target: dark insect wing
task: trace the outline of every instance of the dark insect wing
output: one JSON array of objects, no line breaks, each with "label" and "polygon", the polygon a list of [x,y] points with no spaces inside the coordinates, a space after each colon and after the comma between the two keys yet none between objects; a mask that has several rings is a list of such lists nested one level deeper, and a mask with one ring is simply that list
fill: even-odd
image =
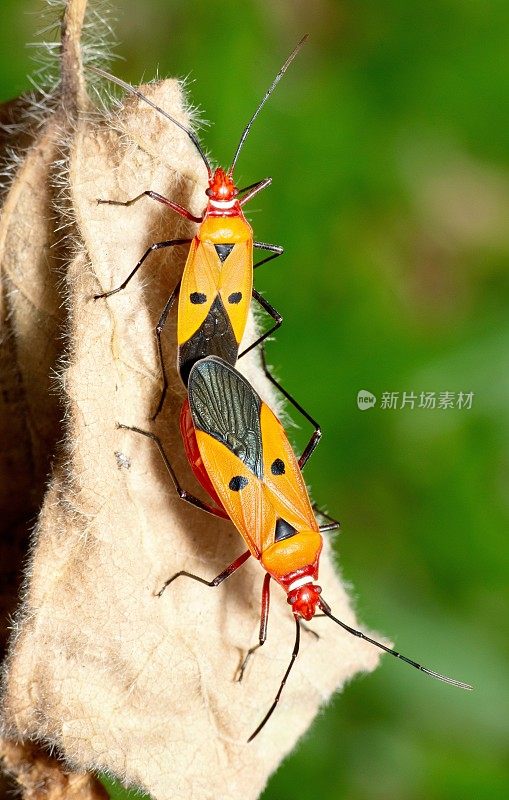
[{"label": "dark insect wing", "polygon": [[[179,349],[179,369],[184,383],[187,384],[190,371],[194,363],[211,354],[218,355],[227,361],[233,363],[237,360],[238,346],[230,320],[219,295],[217,295],[211,306],[206,318],[190,339],[182,344]],[[191,295],[190,302],[196,304],[198,297]]]},{"label": "dark insect wing", "polygon": [[210,435],[226,446],[234,454],[259,478],[263,478],[263,461],[260,416],[261,400],[245,379],[235,370],[219,358],[209,357],[196,363],[190,373],[188,386],[189,402],[194,425],[198,429]]}]

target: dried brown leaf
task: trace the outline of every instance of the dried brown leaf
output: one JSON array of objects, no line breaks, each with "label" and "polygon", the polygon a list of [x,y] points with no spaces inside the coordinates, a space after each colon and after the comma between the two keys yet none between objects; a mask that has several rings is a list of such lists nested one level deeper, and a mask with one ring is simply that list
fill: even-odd
[{"label": "dried brown leaf", "polygon": [[39,747],[32,743],[24,744],[0,739],[0,760],[6,773],[13,779],[22,790],[25,800],[108,800],[108,795],[106,791],[95,777],[89,774],[69,772],[64,766],[62,762],[50,756]]},{"label": "dried brown leaf", "polygon": [[[251,662],[242,684],[234,681],[242,656],[257,639],[262,571],[253,560],[218,590],[181,579],[159,599],[154,594],[169,575],[184,568],[211,578],[243,551],[243,542],[234,528],[180,502],[150,441],[114,427],[117,421],[146,427],[160,387],[153,330],[158,314],[182,270],[184,252],[160,251],[151,255],[142,273],[122,292],[105,301],[92,301],[92,294],[118,285],[150,243],[191,232],[190,225],[146,198],[128,209],[97,205],[96,198],[125,199],[151,188],[199,212],[205,177],[202,164],[185,135],[135,99],[129,99],[113,124],[81,119],[71,149],[69,184],[74,214],[81,241],[68,273],[71,351],[64,381],[67,400],[66,456],[57,460],[39,523],[25,608],[11,657],[5,702],[6,719],[13,733],[45,740],[81,769],[108,770],[127,783],[142,787],[158,800],[258,797],[267,779],[309,725],[321,704],[357,671],[375,668],[378,651],[342,632],[325,619],[313,622],[321,640],[304,633],[301,653],[276,713],[263,733],[249,746],[245,741],[271,703],[291,652],[294,626],[282,591],[274,587],[267,643]],[[184,459],[177,424],[183,390],[173,369],[169,402],[158,429],[185,488],[198,490]],[[338,615],[353,624],[354,616],[326,552],[320,573],[325,595]],[[178,83],[165,81],[142,89],[172,114],[185,121]],[[269,401],[272,396],[254,358],[241,366]],[[173,322],[165,333],[167,364],[175,364]]]},{"label": "dried brown leaf", "polygon": [[[31,517],[40,504],[51,460],[60,431],[61,408],[56,394],[51,392],[51,383],[62,349],[63,299],[58,287],[62,266],[68,255],[58,216],[58,183],[62,143],[72,128],[74,115],[78,107],[84,107],[85,99],[79,79],[79,36],[87,0],[73,0],[67,5],[62,26],[62,82],[56,95],[47,101],[46,120],[36,128],[29,101],[21,98],[4,107],[3,120],[7,124],[2,141],[4,148],[19,149],[12,168],[13,176],[5,193],[0,222],[0,271],[1,277],[0,322],[2,333],[0,349],[1,376],[0,407],[0,432],[3,444],[0,465],[0,515],[4,532]],[[6,134],[10,128],[14,132],[11,139]]]},{"label": "dried brown leaf", "polygon": [[[56,114],[38,136],[19,166],[4,203],[0,223],[0,257],[2,272],[3,310],[2,329],[8,333],[3,338],[3,356],[7,368],[2,371],[2,399],[5,406],[1,411],[0,417],[5,428],[6,447],[1,455],[8,462],[2,472],[8,479],[2,482],[3,519],[5,523],[26,518],[27,508],[33,513],[35,503],[39,501],[58,433],[61,413],[56,396],[50,394],[51,372],[56,366],[60,350],[58,334],[62,321],[62,302],[57,286],[60,264],[56,242],[54,209],[52,204],[54,191],[50,183],[52,166],[59,153],[60,120]],[[11,435],[19,420],[23,420],[24,434]],[[25,486],[28,477],[31,491],[27,492]],[[32,497],[27,505],[27,495]]]},{"label": "dried brown leaf", "polygon": [[0,558],[2,577],[0,599],[1,625],[0,646],[2,650],[7,634],[7,621],[18,595],[20,562],[27,547],[27,531],[40,507],[51,463],[61,431],[62,407],[52,385],[63,348],[62,336],[65,317],[62,294],[59,288],[62,270],[69,253],[61,225],[58,183],[63,144],[72,129],[77,110],[86,106],[81,67],[80,35],[87,0],[70,0],[65,9],[62,23],[61,82],[52,98],[38,92],[30,98],[19,98],[3,105],[0,115],[0,160],[9,167],[11,177],[3,191],[0,224],[0,436],[2,443],[0,454]]}]

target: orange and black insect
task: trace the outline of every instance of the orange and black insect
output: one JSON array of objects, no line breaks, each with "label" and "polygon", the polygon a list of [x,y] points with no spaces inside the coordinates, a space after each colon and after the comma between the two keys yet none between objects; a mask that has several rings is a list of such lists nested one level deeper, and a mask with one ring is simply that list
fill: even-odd
[{"label": "orange and black insect", "polygon": [[[204,357],[216,354],[232,365],[237,361],[240,343],[245,329],[252,296],[274,320],[273,326],[241,353],[240,358],[263,341],[282,324],[282,316],[253,287],[253,269],[283,254],[281,246],[253,240],[253,232],[243,213],[243,206],[272,182],[269,177],[240,189],[235,185],[233,174],[241,149],[256,117],[306,40],[307,35],[301,39],[280,70],[244,130],[228,170],[219,167],[212,171],[208,158],[195,134],[129,84],[97,68],[89,68],[143,100],[185,132],[194,144],[206,167],[208,176],[207,203],[202,215],[198,216],[154,191],[148,190],[128,201],[98,200],[102,203],[128,206],[147,196],[169,207],[179,215],[200,225],[194,238],[184,238],[154,243],[146,251],[121,285],[110,291],[95,295],[95,299],[108,297],[125,288],[152,251],[182,245],[191,245],[182,276],[165,305],[156,328],[157,343],[163,386],[159,403],[153,418],[157,416],[163,405],[167,387],[167,381],[161,343],[161,334],[172,306],[178,296],[177,344],[179,371],[185,386],[193,363]],[[271,253],[253,266],[253,248]]]},{"label": "orange and black insect", "polygon": [[290,662],[271,707],[249,739],[250,742],[262,729],[274,711],[299,650],[301,619],[310,620],[320,611],[348,632],[367,641],[434,678],[465,689],[472,689],[469,685],[442,675],[427,668],[344,623],[333,615],[318,583],[319,561],[322,548],[322,532],[338,526],[333,520],[322,526],[317,523],[301,472],[312,452],[312,439],[299,459],[295,456],[280,422],[243,376],[220,358],[210,357],[196,362],[190,372],[188,384],[188,410],[184,406],[181,418],[181,428],[188,457],[197,478],[215,502],[212,507],[182,490],[158,437],[136,428],[129,428],[148,436],[156,442],[181,498],[216,515],[231,519],[243,537],[248,549],[214,579],[209,580],[185,571],[180,571],[167,580],[159,594],[178,577],[185,576],[212,587],[220,584],[242,566],[250,556],[256,557],[265,571],[262,594],[261,619],[258,645],[249,650],[241,668],[242,675],[247,659],[266,640],[269,609],[269,590],[271,578],[275,580],[287,594],[296,625],[295,642]]}]

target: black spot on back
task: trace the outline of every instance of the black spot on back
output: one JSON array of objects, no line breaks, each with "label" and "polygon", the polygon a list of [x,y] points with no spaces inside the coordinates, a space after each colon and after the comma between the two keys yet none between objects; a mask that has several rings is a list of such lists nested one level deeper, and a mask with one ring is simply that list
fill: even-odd
[{"label": "black spot on back", "polygon": [[271,466],[271,471],[273,475],[281,475],[285,473],[285,466],[283,461],[279,458],[278,458],[273,461],[273,462]]},{"label": "black spot on back", "polygon": [[190,302],[193,304],[201,304],[205,303],[207,299],[206,294],[199,292],[194,292],[190,294]]},{"label": "black spot on back", "polygon": [[215,244],[214,246],[217,253],[222,263],[223,263],[234,248],[235,244]]},{"label": "black spot on back", "polygon": [[242,476],[235,476],[229,481],[229,486],[230,490],[238,492],[242,489],[248,484],[248,480]]},{"label": "black spot on back", "polygon": [[282,518],[278,518],[276,522],[275,531],[275,542],[281,541],[285,539],[289,538],[295,535],[297,531],[292,525]]},{"label": "black spot on back", "polygon": [[234,292],[228,296],[228,301],[233,304],[237,304],[241,301],[242,297],[242,293],[240,292]]}]

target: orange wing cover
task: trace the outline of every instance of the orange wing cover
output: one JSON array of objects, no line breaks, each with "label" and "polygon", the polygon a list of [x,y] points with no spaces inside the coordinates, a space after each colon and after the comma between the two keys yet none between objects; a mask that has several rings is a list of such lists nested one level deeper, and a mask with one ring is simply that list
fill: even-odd
[{"label": "orange wing cover", "polygon": [[275,542],[276,521],[282,520],[298,532],[318,529],[298,463],[281,424],[268,406],[263,402],[250,385],[237,371],[218,358],[211,357],[197,362],[190,375],[188,388],[190,405],[200,454],[211,481],[225,509],[243,537],[253,556],[260,559],[264,551]]},{"label": "orange wing cover", "polygon": [[231,223],[228,229],[220,232],[227,241],[215,241],[204,237],[203,231],[193,239],[183,273],[180,291],[178,311],[178,342],[180,346],[191,339],[204,323],[214,303],[219,297],[228,316],[237,344],[240,344],[246,324],[251,300],[253,277],[253,250],[251,228],[245,223],[238,231]]}]

